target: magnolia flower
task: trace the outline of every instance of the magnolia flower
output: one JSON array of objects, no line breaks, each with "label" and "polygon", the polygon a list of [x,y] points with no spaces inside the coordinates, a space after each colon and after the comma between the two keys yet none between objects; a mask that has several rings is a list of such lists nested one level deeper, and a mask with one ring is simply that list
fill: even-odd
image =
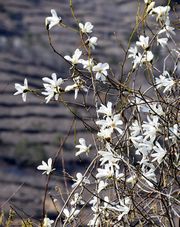
[{"label": "magnolia flower", "polygon": [[76,99],[79,91],[81,89],[85,92],[87,92],[88,91],[86,87],[84,86],[85,82],[84,80],[80,79],[80,77],[75,77],[74,79],[73,77],[74,83],[73,85],[68,85],[65,89],[66,92],[73,90],[75,91],[74,99]]},{"label": "magnolia flower", "polygon": [[143,62],[143,57],[141,53],[137,53],[137,54],[132,63],[133,63],[133,68],[134,70],[137,66],[141,66]]},{"label": "magnolia flower", "polygon": [[159,45],[163,47],[165,47],[167,44],[168,38],[158,38],[157,36],[157,45]]},{"label": "magnolia flower", "polygon": [[92,33],[92,30],[94,26],[89,22],[87,22],[83,25],[82,23],[79,23],[79,27],[82,33]]},{"label": "magnolia flower", "polygon": [[109,102],[108,100],[107,106],[106,106],[102,104],[101,103],[101,107],[97,110],[97,113],[101,113],[105,115],[106,116],[110,116],[108,117],[112,116],[112,102]]},{"label": "magnolia flower", "polygon": [[120,114],[117,114],[111,117],[107,116],[106,119],[96,121],[97,126],[98,125],[101,125],[102,129],[109,128],[113,128],[111,129],[116,130],[121,134],[123,133],[122,128],[121,130],[118,126],[123,124],[122,120],[120,120]]},{"label": "magnolia flower", "polygon": [[128,50],[130,53],[128,56],[128,58],[132,58],[135,59],[138,54],[138,50],[136,45],[135,47],[130,47],[130,49]]},{"label": "magnolia flower", "polygon": [[162,148],[160,144],[156,141],[155,146],[154,145],[153,149],[156,153],[151,154],[152,158],[153,157],[155,158],[151,161],[153,162],[156,161],[160,164],[162,161],[167,152],[167,151]]},{"label": "magnolia flower", "polygon": [[98,131],[97,136],[103,139],[108,140],[111,138],[111,134],[113,133],[113,128],[104,128],[106,129],[102,128],[101,128],[99,132]]},{"label": "magnolia flower", "polygon": [[13,94],[16,95],[22,94],[22,98],[25,103],[26,101],[27,92],[29,91],[27,79],[25,77],[24,81],[24,85],[21,85],[17,83],[15,83],[15,88],[17,91]]},{"label": "magnolia flower", "polygon": [[82,200],[82,196],[78,193],[75,193],[72,200],[70,202],[71,206],[78,205],[82,205],[86,203]]},{"label": "magnolia flower", "polygon": [[99,227],[101,223],[101,220],[100,215],[95,213],[94,215],[93,213],[93,219],[90,220],[87,225],[91,227]]},{"label": "magnolia flower", "polygon": [[72,188],[76,187],[77,186],[82,186],[82,184],[90,184],[90,182],[86,177],[82,177],[84,176],[80,173],[77,173],[76,176],[77,179],[73,179],[74,183],[75,182],[72,186]]},{"label": "magnolia flower", "polygon": [[97,193],[99,193],[108,186],[108,183],[102,180],[98,182],[98,186]]},{"label": "magnolia flower", "polygon": [[96,72],[96,79],[104,82],[106,79],[107,73],[108,75],[107,71],[109,68],[109,64],[107,63],[98,63],[97,65],[93,66],[92,70],[95,72]]},{"label": "magnolia flower", "polygon": [[64,82],[62,78],[57,79],[57,77],[56,73],[52,73],[51,77],[53,78],[51,79],[47,77],[42,78],[42,79],[45,83],[43,84],[45,88],[45,92],[42,92],[43,95],[48,96],[45,99],[47,104],[54,96],[56,101],[57,101],[59,96],[60,90],[60,85]]},{"label": "magnolia flower", "polygon": [[146,164],[142,166],[143,179],[147,182],[150,187],[151,187],[155,186],[152,184],[157,182],[156,176],[154,170],[155,172],[155,168],[153,164],[147,163]]},{"label": "magnolia flower", "polygon": [[82,54],[82,53],[83,52],[78,49],[76,49],[72,57],[68,56],[64,56],[64,57],[66,60],[71,62],[73,66],[74,65],[82,62],[81,61],[80,59],[79,59]]},{"label": "magnolia flower", "polygon": [[46,17],[45,22],[45,23],[47,30],[49,30],[54,26],[59,24],[62,20],[62,18],[57,16],[57,14],[55,10],[53,9],[51,9],[51,12],[52,16],[48,17]]},{"label": "magnolia flower", "polygon": [[148,139],[149,137],[150,141],[154,141],[156,137],[156,133],[159,129],[159,125],[160,125],[159,121],[159,117],[155,115],[156,116],[152,115],[151,118],[148,116],[147,117],[148,122],[144,121],[142,125],[143,131],[143,135],[145,136],[144,140]]},{"label": "magnolia flower", "polygon": [[131,132],[131,136],[134,137],[135,137],[140,134],[142,127],[141,129],[141,125],[138,124],[140,123],[136,120],[135,120],[130,127]]},{"label": "magnolia flower", "polygon": [[159,6],[154,8],[153,8],[150,13],[151,14],[156,14],[156,21],[163,20],[161,21],[166,21],[167,16],[168,17],[170,9],[170,6]]},{"label": "magnolia flower", "polygon": [[66,207],[63,211],[64,215],[65,215],[65,219],[64,222],[70,222],[74,220],[78,214],[79,214],[80,210],[76,210],[74,207],[69,211]]},{"label": "magnolia flower", "polygon": [[83,153],[88,153],[90,149],[91,145],[91,144],[87,146],[86,143],[85,139],[84,138],[80,138],[79,141],[79,143],[81,144],[74,146],[80,150],[77,152],[76,151],[76,156],[77,156]]},{"label": "magnolia flower", "polygon": [[86,42],[90,48],[95,49],[95,47],[97,44],[97,42],[98,38],[96,37],[91,37],[92,38],[88,38],[86,41]]},{"label": "magnolia flower", "polygon": [[141,46],[142,48],[146,50],[149,46],[149,37],[146,37],[141,35],[139,38],[139,42],[138,40],[136,43],[137,46]]},{"label": "magnolia flower", "polygon": [[150,51],[146,51],[143,56],[142,60],[143,64],[145,62],[151,62],[153,60],[154,56],[152,52]]},{"label": "magnolia flower", "polygon": [[172,35],[176,35],[176,33],[174,31],[174,27],[171,27],[170,25],[170,21],[168,16],[167,19],[166,19],[164,27],[157,33],[159,34],[166,33],[166,36],[169,38],[172,33]]},{"label": "magnolia flower", "polygon": [[174,144],[176,142],[179,137],[180,139],[180,129],[178,125],[179,124],[174,124],[173,127],[171,127],[169,128],[170,136],[167,138],[170,139],[173,141]]},{"label": "magnolia flower", "polygon": [[106,179],[114,177],[117,179],[123,178],[124,176],[124,174],[123,173],[119,173],[118,169],[114,170],[114,167],[113,166],[109,164],[105,164],[104,167],[105,168],[99,168],[97,169],[98,173],[96,174],[96,178],[106,178]]},{"label": "magnolia flower", "polygon": [[85,60],[81,59],[80,63],[84,66],[82,67],[86,69],[90,72],[91,72],[94,65],[93,58],[89,58],[88,60]]},{"label": "magnolia flower", "polygon": [[49,158],[47,162],[47,163],[43,161],[42,160],[42,165],[40,165],[36,168],[39,170],[45,171],[41,174],[47,174],[48,175],[54,170],[56,169],[52,169],[52,158]]},{"label": "magnolia flower", "polygon": [[55,221],[48,219],[50,218],[45,217],[43,221],[43,227],[51,227],[54,222]]},{"label": "magnolia flower", "polygon": [[156,114],[160,116],[166,115],[165,114],[163,110],[161,105],[157,103],[152,103],[154,104],[150,104],[150,108],[149,112],[154,115],[156,115]]},{"label": "magnolia flower", "polygon": [[116,210],[120,212],[122,212],[118,217],[118,221],[120,221],[124,215],[128,214],[130,210],[131,201],[132,200],[128,197],[125,198],[120,200],[120,205],[117,205],[116,208],[117,208]]},{"label": "magnolia flower", "polygon": [[166,91],[171,91],[172,87],[174,86],[175,82],[172,77],[170,77],[169,73],[166,71],[164,71],[162,75],[159,76],[159,78],[155,78],[156,86],[157,84],[157,89],[162,87],[166,87],[165,88],[163,91],[164,94]]},{"label": "magnolia flower", "polygon": [[153,2],[148,3],[146,11],[148,13],[154,8],[155,4],[154,0]]}]

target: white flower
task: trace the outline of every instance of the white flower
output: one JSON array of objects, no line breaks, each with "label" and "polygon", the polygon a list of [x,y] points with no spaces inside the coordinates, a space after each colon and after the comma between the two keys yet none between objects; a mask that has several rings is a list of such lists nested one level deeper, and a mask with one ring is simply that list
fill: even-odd
[{"label": "white flower", "polygon": [[48,219],[50,218],[45,217],[43,221],[43,227],[51,227],[54,222],[55,221]]},{"label": "white flower", "polygon": [[151,161],[153,162],[157,160],[158,163],[160,164],[162,161],[167,152],[167,151],[162,148],[160,144],[156,141],[155,146],[154,145],[153,149],[156,153],[151,154],[152,158],[153,157],[155,158]]},{"label": "white flower", "polygon": [[174,35],[176,35],[175,31],[174,33],[174,28],[170,26],[170,22],[169,17],[167,17],[165,23],[164,27],[157,33],[159,34],[166,33],[166,36],[169,38],[171,34]]},{"label": "white flower", "polygon": [[97,192],[99,193],[108,186],[108,183],[102,180],[100,182],[99,180]]},{"label": "white flower", "polygon": [[80,138],[79,141],[79,143],[81,144],[74,146],[80,150],[76,152],[76,156],[77,156],[83,153],[88,153],[90,149],[91,145],[91,144],[87,146],[86,143],[85,139],[84,138]]},{"label": "white flower", "polygon": [[97,126],[98,125],[101,125],[102,129],[109,128],[113,128],[111,129],[116,130],[121,134],[123,133],[122,128],[121,130],[118,126],[123,124],[122,120],[120,120],[120,114],[117,114],[111,117],[107,116],[106,119],[96,121]]},{"label": "white flower", "polygon": [[79,59],[82,54],[82,53],[83,52],[78,49],[76,49],[72,57],[68,56],[64,56],[64,58],[72,63],[72,65],[74,65],[80,63],[81,63],[81,59]]},{"label": "white flower", "polygon": [[152,52],[150,51],[146,51],[143,56],[142,60],[143,64],[145,62],[151,62],[153,60],[154,56]]},{"label": "white flower", "polygon": [[151,14],[156,14],[156,20],[159,21],[159,20],[166,21],[167,18],[169,14],[170,8],[170,6],[159,6],[154,8],[153,8],[150,13]]},{"label": "white flower", "polygon": [[83,80],[79,77],[75,77],[74,79],[73,77],[74,83],[73,85],[68,85],[65,89],[65,91],[69,91],[74,90],[75,92],[74,99],[76,99],[79,91],[81,89],[85,92],[87,92],[88,91],[86,87],[84,86],[85,82],[84,80]]},{"label": "white flower", "polygon": [[180,131],[178,125],[179,124],[174,124],[172,128],[171,126],[169,129],[170,134],[169,139],[171,139],[173,142],[174,144],[180,136]]},{"label": "white flower", "polygon": [[119,179],[125,176],[124,175],[123,173],[118,173],[120,172],[116,169],[115,171],[114,168],[112,165],[106,164],[105,163],[104,168],[99,168],[97,169],[98,173],[96,174],[96,178],[106,178],[106,179],[114,177],[117,179]]},{"label": "white flower", "polygon": [[164,94],[166,91],[171,91],[172,87],[174,86],[175,82],[172,78],[167,71],[164,71],[162,75],[159,76],[159,78],[155,78],[156,86],[157,84],[157,89],[162,87],[166,87],[165,88],[163,91]]},{"label": "white flower", "polygon": [[75,193],[73,197],[73,198],[70,203],[72,207],[73,206],[76,205],[82,205],[86,203],[82,200],[82,197],[79,193]]},{"label": "white flower", "polygon": [[101,128],[99,132],[98,131],[97,136],[103,139],[110,139],[111,137],[112,132],[113,134],[113,128],[107,128],[103,129],[105,128]]},{"label": "white flower", "polygon": [[148,139],[149,137],[150,141],[154,141],[156,137],[156,133],[159,129],[160,122],[159,124],[158,120],[159,122],[159,117],[157,116],[152,115],[151,118],[148,116],[147,117],[148,122],[144,121],[142,125],[143,131],[143,135],[145,136],[144,140]]},{"label": "white flower", "polygon": [[29,91],[27,79],[25,77],[24,81],[24,85],[21,85],[17,83],[15,83],[15,88],[17,91],[13,94],[16,95],[22,94],[22,98],[25,103],[26,101],[27,92]]},{"label": "white flower", "polygon": [[136,43],[137,46],[141,46],[143,49],[147,49],[149,46],[149,37],[146,37],[141,35],[139,38],[139,42],[138,40]]},{"label": "white flower", "polygon": [[99,227],[101,223],[100,215],[98,214],[93,214],[94,218],[93,216],[93,219],[90,220],[87,225],[91,227]]},{"label": "white flower", "polygon": [[56,73],[52,73],[51,77],[53,78],[51,79],[47,77],[42,78],[42,79],[45,83],[43,84],[45,88],[45,92],[42,92],[43,95],[48,96],[45,99],[47,104],[54,96],[56,101],[57,101],[59,96],[60,90],[60,85],[64,82],[62,78],[57,79],[57,77]]},{"label": "white flower", "polygon": [[137,53],[137,54],[133,61],[133,68],[134,70],[137,66],[141,66],[143,62],[143,55],[142,57],[141,53]]},{"label": "white flower", "polygon": [[70,222],[74,220],[78,214],[79,214],[80,210],[75,210],[77,209],[73,207],[70,211],[66,208],[63,210],[63,212],[66,218],[65,218],[64,222]]},{"label": "white flower", "polygon": [[92,33],[92,30],[94,26],[89,22],[87,22],[83,25],[82,23],[79,23],[79,27],[82,33]]},{"label": "white flower", "polygon": [[49,158],[47,162],[47,163],[43,161],[42,160],[42,165],[40,165],[36,168],[39,170],[45,171],[41,174],[47,174],[48,175],[54,170],[56,169],[52,169],[52,158]]},{"label": "white flower", "polygon": [[108,75],[107,71],[109,68],[109,64],[107,63],[98,63],[97,65],[93,66],[93,69],[92,69],[95,73],[96,71],[96,79],[104,82],[106,79],[107,73]]},{"label": "white flower", "polygon": [[53,9],[51,9],[51,12],[52,16],[48,17],[46,17],[45,22],[45,23],[47,30],[50,30],[53,26],[57,25],[62,21],[61,17],[58,17],[56,11]]},{"label": "white flower", "polygon": [[158,38],[157,36],[157,45],[161,45],[163,47],[167,45],[168,38]]},{"label": "white flower", "polygon": [[97,42],[98,38],[96,37],[91,37],[92,38],[88,38],[86,41],[86,42],[90,48],[95,49],[95,47],[97,44]]},{"label": "white flower", "polygon": [[120,212],[122,212],[118,217],[118,221],[120,221],[124,215],[128,214],[130,210],[131,201],[129,197],[127,197],[125,198],[120,200],[120,205],[117,205],[116,208],[117,208],[116,210]]},{"label": "white flower", "polygon": [[87,60],[86,60],[81,59],[80,63],[84,66],[82,67],[86,69],[90,72],[91,72],[94,65],[93,59],[91,58]]},{"label": "white flower", "polygon": [[155,4],[154,0],[153,2],[152,2],[149,4],[148,5],[146,11],[148,13],[154,8]]},{"label": "white flower", "polygon": [[128,58],[132,58],[135,59],[138,54],[138,50],[136,45],[135,47],[130,47],[130,49],[128,50],[130,53],[128,56]]},{"label": "white flower", "polygon": [[134,137],[135,137],[140,134],[141,130],[141,126],[140,126],[138,121],[136,120],[135,120],[130,127],[131,132],[131,136]]},{"label": "white flower", "polygon": [[156,176],[154,170],[155,172],[155,168],[153,164],[147,163],[146,164],[142,166],[143,179],[147,182],[150,187],[153,187],[153,183],[156,183],[157,181]]},{"label": "white flower", "polygon": [[99,113],[101,113],[105,115],[106,116],[110,116],[108,117],[112,116],[112,102],[109,102],[108,100],[107,106],[106,106],[102,104],[101,103],[101,107],[96,111]]},{"label": "white flower", "polygon": [[77,173],[76,176],[77,179],[73,179],[74,183],[75,182],[72,186],[72,188],[76,187],[77,186],[82,186],[82,184],[90,184],[90,182],[86,177],[82,177],[84,176],[80,173]]},{"label": "white flower", "polygon": [[163,110],[161,105],[157,103],[152,103],[154,104],[150,104],[150,108],[149,112],[154,115],[155,114],[159,115],[160,116],[166,115],[165,114]]}]

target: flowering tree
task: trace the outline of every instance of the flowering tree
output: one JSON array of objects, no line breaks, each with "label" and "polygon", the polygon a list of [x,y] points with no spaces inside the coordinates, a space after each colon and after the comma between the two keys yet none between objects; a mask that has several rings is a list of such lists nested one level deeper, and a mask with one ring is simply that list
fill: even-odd
[{"label": "flowering tree", "polygon": [[[178,209],[179,203],[178,197],[179,181],[178,177],[179,165],[179,150],[180,132],[179,125],[180,117],[179,106],[180,82],[178,76],[178,62],[180,54],[178,47],[174,38],[176,34],[170,20],[170,6],[158,6],[158,1],[145,0],[141,10],[137,16],[136,25],[131,34],[127,47],[124,51],[124,57],[120,73],[116,76],[108,63],[98,62],[93,55],[93,51],[98,44],[98,38],[93,35],[93,25],[89,22],[81,23],[75,14],[71,0],[70,1],[72,15],[76,23],[76,28],[71,28],[73,32],[79,33],[79,37],[81,41],[81,47],[77,48],[71,56],[63,55],[56,50],[51,41],[51,30],[55,26],[70,28],[57,14],[55,10],[51,10],[51,15],[44,20],[48,34],[50,46],[69,65],[70,77],[65,79],[58,78],[55,72],[49,77],[43,77],[44,90],[40,94],[44,96],[47,104],[52,100],[62,103],[75,117],[81,120],[92,136],[94,145],[83,138],[79,138],[79,144],[75,145],[76,156],[91,155],[92,159],[89,165],[85,169],[83,173],[79,172],[72,178],[73,182],[71,192],[66,200],[62,199],[64,203],[61,209],[57,209],[57,216],[55,220],[50,220],[47,216],[48,211],[45,206],[48,189],[48,184],[55,170],[53,166],[60,152],[54,158],[50,157],[47,162],[43,161],[37,168],[47,175],[47,180],[43,205],[43,215],[40,225],[44,227],[59,226],[106,226],[175,226],[175,218],[180,216]],[[90,117],[88,123],[74,112],[65,94],[74,91],[74,104],[83,100],[83,107]],[[16,91],[15,95],[21,94],[24,102],[28,93],[39,94],[37,90],[28,87],[27,79],[24,79],[24,85],[15,84]],[[148,88],[137,87],[137,80],[141,80],[140,75],[146,75]],[[160,49],[164,49],[165,56],[161,60],[156,53]],[[124,66],[128,61],[132,62],[127,74],[124,73]],[[90,214],[82,224],[84,210]],[[137,41],[132,45],[132,38],[137,34]],[[57,198],[52,198],[56,209]]]}]

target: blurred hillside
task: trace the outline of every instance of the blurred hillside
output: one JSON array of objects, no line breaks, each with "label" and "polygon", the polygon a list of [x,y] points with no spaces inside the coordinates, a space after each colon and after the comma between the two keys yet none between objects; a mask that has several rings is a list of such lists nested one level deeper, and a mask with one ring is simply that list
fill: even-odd
[{"label": "blurred hillside", "polygon": [[[25,77],[29,80],[29,87],[42,88],[42,77],[49,76],[54,72],[60,77],[66,78],[67,68],[64,63],[52,50],[49,46],[47,32],[44,25],[44,20],[46,16],[50,16],[50,11],[53,7],[63,19],[64,23],[75,26],[67,0],[20,0],[16,1],[12,0],[0,1],[0,19],[1,23],[0,30],[0,112],[0,185],[0,203],[3,208],[7,206],[9,197],[11,203],[21,207],[24,202],[26,204],[25,211],[28,212],[31,206],[31,215],[39,214],[41,209],[40,205],[43,192],[44,179],[41,178],[41,174],[35,169],[40,163],[42,159],[46,160],[50,156],[54,156],[58,149],[60,143],[60,139],[63,139],[70,127],[73,119],[71,114],[60,103],[59,105],[53,102],[46,105],[43,98],[28,95],[26,103],[23,103],[20,96],[12,96],[15,91],[14,87],[14,83],[18,83],[22,84]],[[73,0],[76,17],[83,22],[88,21],[92,22],[94,26],[94,35],[99,38],[98,46],[95,55],[103,62],[108,62],[116,70],[114,66],[122,60],[122,50],[119,46],[119,43],[126,47],[128,38],[135,23],[135,17],[137,9],[137,2],[134,0],[93,0],[89,1],[83,0]],[[53,44],[59,52],[63,55],[71,54],[80,44],[78,38],[71,31],[58,27],[54,27],[51,31]],[[75,168],[83,163],[74,159],[74,130],[72,129],[69,137],[64,148],[65,152],[65,160],[69,165],[69,169],[72,173]],[[81,123],[76,121],[77,138],[85,136],[86,131]],[[18,188],[22,184],[23,184],[20,190],[10,199],[12,195]],[[51,184],[53,190],[57,177],[55,177]],[[73,101],[73,94],[69,96],[69,100]],[[82,114],[80,107],[75,110]],[[34,170],[29,167],[33,166]]]}]

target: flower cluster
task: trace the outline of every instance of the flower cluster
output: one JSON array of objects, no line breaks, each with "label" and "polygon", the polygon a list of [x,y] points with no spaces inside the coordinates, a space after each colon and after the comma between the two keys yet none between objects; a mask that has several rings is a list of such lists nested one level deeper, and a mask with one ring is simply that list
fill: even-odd
[{"label": "flower cluster", "polygon": [[[42,227],[51,227],[53,223],[62,222],[62,226],[78,226],[83,214],[84,207],[92,212],[87,218],[85,225],[92,227],[107,226],[133,226],[137,225],[144,226],[174,226],[172,216],[179,216],[177,207],[178,201],[178,181],[180,129],[179,95],[178,62],[180,54],[176,44],[173,50],[168,50],[168,54],[164,59],[164,68],[160,70],[161,65],[155,66],[155,48],[166,48],[168,42],[174,41],[172,35],[175,35],[174,29],[170,24],[170,6],[155,6],[155,2],[151,0],[144,0],[144,11],[141,20],[137,22],[140,33],[135,45],[127,48],[125,56],[132,59],[132,67],[122,80],[111,72],[109,64],[96,61],[93,52],[97,45],[97,37],[91,36],[94,26],[89,22],[77,24],[77,29],[82,45],[74,51],[73,55],[60,55],[69,66],[70,77],[57,78],[56,73],[42,79],[44,88],[39,94],[45,96],[46,104],[53,100],[63,104],[74,115],[74,119],[78,118],[91,134],[92,141],[87,136],[80,136],[79,141],[75,146],[74,151],[76,158],[80,160],[86,158],[89,164],[82,173],[80,167],[74,177],[66,173],[64,168],[64,178],[69,177],[64,181],[66,186],[70,184],[67,201],[64,197],[65,192],[60,192],[64,204],[61,210],[56,209],[58,213],[55,221],[49,219],[44,212]],[[86,117],[73,111],[64,94],[71,92],[74,91],[74,101],[80,95],[78,105],[85,108]],[[53,159],[49,158],[46,164],[45,160],[37,168],[47,175],[48,181],[55,170],[53,166],[57,156]],[[26,93],[31,92],[35,95],[37,91],[30,89],[26,78],[23,85],[15,84],[16,91],[14,95],[22,94],[22,100],[26,102]],[[138,75],[138,67],[144,67],[144,74],[148,74],[148,88],[136,88],[135,81],[137,77],[140,81],[142,75]],[[46,18],[45,23],[48,30],[57,25],[61,25],[62,19],[58,17],[55,10],[51,10],[52,16]],[[144,28],[149,17],[156,18],[152,21],[158,25],[151,29]],[[169,67],[171,60],[173,67]]]}]

